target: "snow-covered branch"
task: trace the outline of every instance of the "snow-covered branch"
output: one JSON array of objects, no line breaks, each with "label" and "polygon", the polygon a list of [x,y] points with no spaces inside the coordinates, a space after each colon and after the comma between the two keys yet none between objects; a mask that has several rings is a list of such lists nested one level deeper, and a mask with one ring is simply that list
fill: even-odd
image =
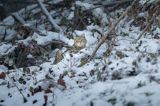
[{"label": "snow-covered branch", "polygon": [[62,31],[61,27],[57,25],[48,11],[44,5],[41,0],[37,0],[38,3],[41,8],[41,9],[48,19],[54,29],[55,28],[57,31],[58,29],[61,33]]},{"label": "snow-covered branch", "polygon": [[109,35],[113,32],[115,28],[121,20],[125,17],[128,12],[136,2],[136,0],[134,0],[132,3],[124,12],[114,23],[110,29],[109,28],[108,32],[106,32],[99,42],[92,54],[91,57],[92,60],[95,55],[97,51],[106,40]]}]

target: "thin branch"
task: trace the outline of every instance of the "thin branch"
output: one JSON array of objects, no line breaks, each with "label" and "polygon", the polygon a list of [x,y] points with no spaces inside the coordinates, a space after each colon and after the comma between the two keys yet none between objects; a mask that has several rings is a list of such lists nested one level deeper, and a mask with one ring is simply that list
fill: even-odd
[{"label": "thin branch", "polygon": [[153,15],[151,19],[147,24],[143,31],[142,32],[135,41],[134,43],[135,43],[144,35],[147,30],[152,24],[155,19],[157,14],[158,14],[158,8],[157,6],[156,11]]},{"label": "thin branch", "polygon": [[28,28],[33,31],[43,36],[44,36],[46,35],[40,32],[42,31],[37,30],[39,29],[34,28],[29,25],[27,25],[27,24],[23,18],[16,12],[12,14],[14,18],[24,26],[27,28]]},{"label": "thin branch", "polygon": [[16,12],[12,14],[22,25],[25,25],[26,23],[22,17],[20,17],[20,15]]},{"label": "thin branch", "polygon": [[132,6],[129,6],[126,10],[115,22],[111,27],[108,32],[106,32],[99,42],[92,54],[90,58],[91,61],[94,57],[97,51],[100,47],[106,40],[109,35],[115,30],[115,28],[118,24],[125,16],[128,12],[129,10],[130,12],[130,10],[136,2],[136,0],[134,0],[131,5]]},{"label": "thin branch", "polygon": [[45,14],[52,26],[52,27],[61,32],[62,32],[62,31],[61,27],[57,25],[48,11],[44,5],[41,0],[37,0],[38,3],[41,8],[42,12]]},{"label": "thin branch", "polygon": [[[97,8],[104,7],[112,7],[114,5],[120,5],[125,3],[129,3],[133,1],[134,0],[122,0],[118,1],[110,1],[106,3],[102,4],[99,5],[98,3],[98,6],[96,6],[92,8],[86,10],[84,11],[89,11]],[[94,5],[96,5],[95,3]]]},{"label": "thin branch", "polygon": [[121,4],[129,2],[132,2],[134,0],[118,0],[114,1],[110,1],[103,4],[105,6],[112,6],[117,4]]}]

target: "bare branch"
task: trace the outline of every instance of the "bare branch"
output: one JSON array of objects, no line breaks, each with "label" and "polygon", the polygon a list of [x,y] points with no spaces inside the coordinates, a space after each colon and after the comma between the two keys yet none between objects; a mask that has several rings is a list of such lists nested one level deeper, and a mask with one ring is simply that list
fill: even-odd
[{"label": "bare branch", "polygon": [[61,33],[62,31],[61,27],[57,25],[48,11],[44,5],[41,0],[37,0],[38,3],[41,8],[41,9],[48,19],[54,29],[55,28],[57,31],[58,29]]},{"label": "bare branch", "polygon": [[134,0],[117,0],[115,1],[110,1],[106,3],[102,4],[105,6],[112,6],[117,4],[121,4],[129,2],[132,2]]},{"label": "bare branch", "polygon": [[105,42],[107,38],[115,29],[115,28],[119,22],[123,19],[128,12],[136,2],[136,0],[134,0],[132,4],[131,3],[131,7],[130,5],[126,10],[115,22],[111,27],[108,32],[106,32],[99,42],[92,54],[91,57],[90,61],[92,58],[93,60],[93,58],[95,55],[100,46]]},{"label": "bare branch", "polygon": [[26,23],[22,17],[20,17],[20,15],[16,12],[12,14],[22,25],[25,25]]},{"label": "bare branch", "polygon": [[148,22],[146,26],[142,32],[135,41],[134,43],[135,43],[144,35],[148,28],[152,25],[154,20],[155,20],[156,16],[158,13],[158,9],[159,9],[157,5],[156,10],[156,11],[153,15],[150,21]]},{"label": "bare branch", "polygon": [[23,18],[16,12],[17,13],[13,13],[13,17],[18,21],[24,26],[27,28],[28,28],[33,31],[43,36],[44,36],[46,35],[42,33],[42,32],[35,28],[30,26],[31,25],[27,25],[27,24]]}]

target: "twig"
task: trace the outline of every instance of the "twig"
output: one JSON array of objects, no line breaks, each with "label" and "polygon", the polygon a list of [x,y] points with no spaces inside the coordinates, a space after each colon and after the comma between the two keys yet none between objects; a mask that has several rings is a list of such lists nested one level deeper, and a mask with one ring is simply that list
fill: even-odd
[{"label": "twig", "polygon": [[37,30],[39,29],[34,28],[29,25],[27,25],[27,24],[23,18],[16,12],[12,14],[14,18],[18,21],[24,26],[27,28],[28,28],[33,31],[43,36],[45,36],[45,34],[42,34],[41,31]]},{"label": "twig", "polygon": [[20,17],[20,15],[16,12],[12,14],[22,25],[25,25],[26,23],[22,17]]},{"label": "twig", "polygon": [[38,3],[41,8],[42,12],[45,14],[52,26],[52,27],[61,32],[62,32],[62,31],[61,27],[57,25],[48,11],[44,5],[41,0],[37,0]]},{"label": "twig", "polygon": [[[8,77],[12,82],[19,92],[23,98],[24,103],[28,102],[27,101],[27,99],[24,95],[16,84],[9,75],[10,74],[6,74]],[[16,66],[13,67],[17,70]]]},{"label": "twig", "polygon": [[123,19],[128,12],[129,10],[130,12],[130,10],[136,2],[138,0],[134,0],[132,3],[126,10],[115,22],[111,27],[108,32],[106,32],[99,42],[92,54],[90,58],[91,61],[94,57],[97,51],[100,47],[106,40],[109,35],[115,30],[115,28],[119,22]]},{"label": "twig", "polygon": [[[117,4],[121,4],[129,2],[132,2],[134,0],[109,0],[106,2],[105,2],[100,3],[104,6],[112,6]],[[94,3],[95,6],[97,3]]]},{"label": "twig", "polygon": [[1,23],[0,26],[9,27],[14,27],[18,25],[14,25],[4,24]]},{"label": "twig", "polygon": [[147,25],[142,32],[135,41],[134,43],[136,43],[144,34],[147,30],[152,24],[154,20],[155,19],[157,14],[158,14],[158,5],[156,8],[156,11],[153,15],[151,19],[147,24]]},{"label": "twig", "polygon": [[[134,0],[120,0],[118,1],[110,1],[104,4],[99,5],[89,9],[88,9],[84,11],[89,11],[97,8],[104,7],[110,7],[114,5],[118,5],[126,3],[129,3],[133,1]],[[95,3],[94,5],[96,5]]]},{"label": "twig", "polygon": [[132,2],[134,0],[118,0],[114,1],[110,1],[103,5],[108,6],[110,6],[118,4],[122,4],[128,2]]}]

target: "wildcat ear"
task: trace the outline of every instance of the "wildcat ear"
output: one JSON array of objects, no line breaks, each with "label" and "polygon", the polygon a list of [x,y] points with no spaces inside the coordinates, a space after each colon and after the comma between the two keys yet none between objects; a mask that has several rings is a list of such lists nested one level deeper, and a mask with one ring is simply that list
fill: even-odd
[{"label": "wildcat ear", "polygon": [[75,37],[74,40],[74,45],[76,49],[81,49],[85,47],[87,42],[86,38],[83,36],[77,36],[79,37]]}]

